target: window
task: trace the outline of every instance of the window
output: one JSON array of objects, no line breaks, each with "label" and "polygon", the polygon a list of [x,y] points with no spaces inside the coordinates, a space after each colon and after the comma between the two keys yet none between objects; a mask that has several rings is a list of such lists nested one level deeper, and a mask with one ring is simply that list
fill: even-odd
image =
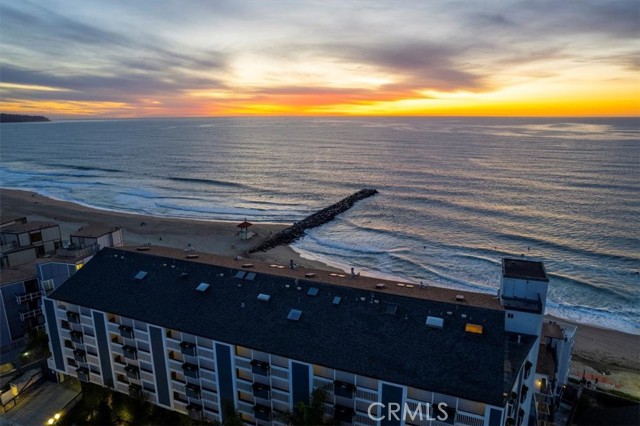
[{"label": "window", "polygon": [[508,313],[507,316],[509,319],[513,319],[514,318],[514,314],[512,313]]},{"label": "window", "polygon": [[30,243],[33,244],[37,242],[41,242],[43,240],[42,235],[43,234],[39,231],[35,232],[30,234]]}]

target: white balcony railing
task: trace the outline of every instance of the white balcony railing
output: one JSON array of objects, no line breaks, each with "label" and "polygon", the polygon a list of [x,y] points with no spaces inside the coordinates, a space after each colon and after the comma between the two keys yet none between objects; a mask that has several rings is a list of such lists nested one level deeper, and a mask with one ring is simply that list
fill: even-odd
[{"label": "white balcony railing", "polygon": [[16,300],[18,304],[20,304],[31,301],[37,299],[38,299],[43,295],[43,291],[34,291],[36,292],[32,292],[21,295],[16,295]]},{"label": "white balcony railing", "polygon": [[21,321],[25,321],[26,319],[33,318],[37,317],[37,316],[42,314],[42,310],[41,308],[37,308],[23,313],[20,313],[20,317]]}]

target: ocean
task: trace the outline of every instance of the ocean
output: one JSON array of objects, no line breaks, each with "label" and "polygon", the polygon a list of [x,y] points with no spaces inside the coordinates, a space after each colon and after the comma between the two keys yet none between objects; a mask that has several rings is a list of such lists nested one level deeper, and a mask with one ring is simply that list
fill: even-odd
[{"label": "ocean", "polygon": [[386,118],[224,118],[62,121],[1,125],[0,130],[0,183],[3,187],[30,190],[52,197],[103,209],[163,216],[242,221],[293,222],[364,187],[378,188],[380,194],[361,202],[333,222],[312,230],[293,247],[304,256],[371,275],[397,278],[465,290],[495,293],[499,284],[501,256],[523,256],[544,261],[551,280],[547,312],[560,317],[640,335],[640,122],[632,118]]}]

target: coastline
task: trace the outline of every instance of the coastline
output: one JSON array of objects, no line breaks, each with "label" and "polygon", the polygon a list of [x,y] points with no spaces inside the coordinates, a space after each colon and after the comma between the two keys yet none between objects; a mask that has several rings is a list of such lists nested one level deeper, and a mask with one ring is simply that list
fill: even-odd
[{"label": "coastline", "polygon": [[[122,228],[126,245],[138,245],[148,243],[183,249],[190,244],[198,251],[230,256],[245,256],[253,259],[276,263],[287,264],[292,260],[305,268],[340,271],[319,261],[304,258],[289,246],[280,246],[263,253],[257,253],[247,256],[246,252],[273,233],[286,228],[289,224],[267,223],[255,223],[251,230],[257,234],[249,240],[240,240],[235,222],[159,217],[96,209],[70,202],[57,200],[28,191],[0,188],[0,215],[2,220],[25,216],[31,221],[38,220],[55,222],[60,225],[63,240],[68,240],[69,235],[82,226],[93,225],[118,226]],[[574,354],[572,374],[580,377],[583,372],[604,377],[618,389],[636,396],[640,396],[640,336],[548,316],[546,317],[578,326]]]}]

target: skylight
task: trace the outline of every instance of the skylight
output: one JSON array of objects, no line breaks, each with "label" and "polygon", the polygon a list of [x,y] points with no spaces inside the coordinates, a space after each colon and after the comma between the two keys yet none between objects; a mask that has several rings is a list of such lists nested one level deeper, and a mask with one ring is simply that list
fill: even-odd
[{"label": "skylight", "polygon": [[341,297],[339,296],[335,296],[333,299],[332,303],[335,305],[339,305],[341,301]]},{"label": "skylight", "polygon": [[428,316],[426,320],[426,325],[430,327],[435,328],[441,329],[443,328],[444,322],[443,318],[438,317]]},{"label": "skylight", "polygon": [[196,287],[196,290],[200,292],[204,292],[208,289],[210,285],[207,283],[203,283],[205,282],[201,283]]},{"label": "skylight", "polygon": [[287,319],[293,321],[299,321],[300,318],[302,314],[302,311],[295,309],[291,309],[288,315]]},{"label": "skylight", "polygon": [[234,278],[243,279],[245,276],[246,275],[246,271],[239,271],[235,274]]},{"label": "skylight", "polygon": [[478,324],[467,323],[465,327],[465,331],[468,333],[477,334],[483,334],[483,326]]},{"label": "skylight", "polygon": [[391,315],[395,315],[397,311],[398,305],[394,304],[387,304],[385,311],[385,314]]},{"label": "skylight", "polygon": [[319,289],[315,287],[310,287],[307,293],[307,295],[312,296],[317,296],[319,292]]},{"label": "skylight", "polygon": [[257,296],[258,301],[267,302],[269,301],[271,296],[267,294],[261,293]]},{"label": "skylight", "polygon": [[248,272],[244,278],[245,280],[252,281],[255,279],[256,275],[256,273],[254,272],[250,272],[249,274]]},{"label": "skylight", "polygon": [[138,281],[142,281],[147,275],[148,274],[146,271],[142,271],[142,270],[135,275],[134,280]]}]

